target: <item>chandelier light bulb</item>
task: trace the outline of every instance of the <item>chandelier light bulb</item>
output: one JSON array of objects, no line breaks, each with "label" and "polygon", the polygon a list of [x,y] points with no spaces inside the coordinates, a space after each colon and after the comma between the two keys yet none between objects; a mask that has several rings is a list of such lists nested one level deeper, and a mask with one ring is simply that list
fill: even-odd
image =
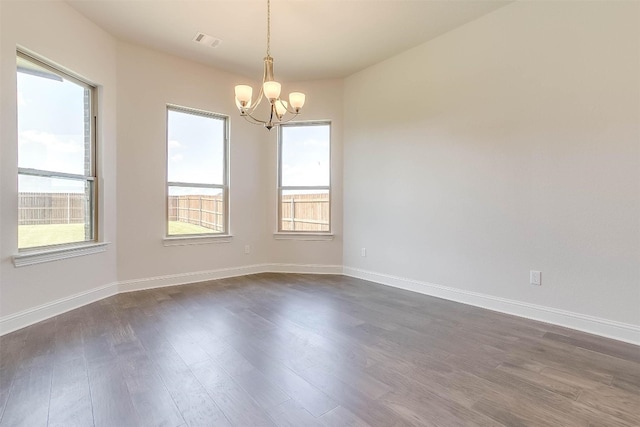
[{"label": "chandelier light bulb", "polygon": [[295,109],[296,111],[302,108],[305,102],[305,94],[300,92],[292,92],[289,96],[289,100],[291,107]]},{"label": "chandelier light bulb", "polygon": [[278,99],[280,95],[281,89],[281,84],[275,81],[266,81],[263,85],[263,89],[265,97],[271,101]]},{"label": "chandelier light bulb", "polygon": [[288,107],[287,101],[282,100],[278,99],[275,103],[276,112],[278,116],[278,117],[282,117],[287,111],[287,105]]},{"label": "chandelier light bulb", "polygon": [[251,104],[252,94],[252,87],[247,85],[236,85],[235,88],[235,96],[238,102],[242,107],[246,107]]}]

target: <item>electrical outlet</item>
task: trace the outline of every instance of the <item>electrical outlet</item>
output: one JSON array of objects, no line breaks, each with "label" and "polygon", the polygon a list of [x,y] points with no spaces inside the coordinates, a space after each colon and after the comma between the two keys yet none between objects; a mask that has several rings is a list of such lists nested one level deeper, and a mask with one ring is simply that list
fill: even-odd
[{"label": "electrical outlet", "polygon": [[244,254],[250,254],[250,245],[245,245],[244,250]]},{"label": "electrical outlet", "polygon": [[362,257],[366,257],[366,248],[361,248],[361,255]]},{"label": "electrical outlet", "polygon": [[530,284],[532,285],[541,286],[541,272],[539,271],[530,270]]}]

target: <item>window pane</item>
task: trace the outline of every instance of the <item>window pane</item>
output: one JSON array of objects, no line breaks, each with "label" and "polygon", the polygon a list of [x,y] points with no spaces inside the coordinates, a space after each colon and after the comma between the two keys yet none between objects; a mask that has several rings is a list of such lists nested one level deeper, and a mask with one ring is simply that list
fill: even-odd
[{"label": "window pane", "polygon": [[281,198],[281,231],[316,231],[326,232],[330,231],[329,224],[329,190],[283,190]]},{"label": "window pane", "polygon": [[190,187],[169,186],[168,207],[168,235],[202,234],[221,233],[225,231],[224,222],[225,203],[222,189]]},{"label": "window pane", "polygon": [[83,175],[91,175],[91,145],[90,90],[76,83],[69,81],[18,56],[17,90],[18,116],[18,147],[19,152],[18,163],[19,167]]},{"label": "window pane", "polygon": [[175,182],[224,185],[224,149],[225,123],[224,119],[172,110],[168,110],[168,182]]},{"label": "window pane", "polygon": [[330,125],[301,125],[299,126],[282,126],[281,157],[281,183],[282,187],[291,186],[329,186],[330,182]]},{"label": "window pane", "polygon": [[18,185],[19,195],[18,224],[18,247],[21,249],[78,242],[90,241],[94,239],[94,233],[92,228],[93,204],[93,182],[85,180],[64,179],[19,175]]}]

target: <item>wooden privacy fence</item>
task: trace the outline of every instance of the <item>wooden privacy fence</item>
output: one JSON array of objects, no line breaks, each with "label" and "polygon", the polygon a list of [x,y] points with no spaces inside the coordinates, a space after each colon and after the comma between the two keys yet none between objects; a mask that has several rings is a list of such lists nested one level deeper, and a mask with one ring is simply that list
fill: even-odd
[{"label": "wooden privacy fence", "polygon": [[[20,192],[19,197],[19,204],[18,221],[19,225],[68,224],[84,223],[87,210],[87,199],[84,193],[42,193]],[[281,200],[282,230],[309,231],[329,231],[329,199],[328,194],[296,194],[292,195],[283,195]],[[183,195],[181,196],[169,196],[168,205],[169,220],[188,223],[219,231],[224,231],[224,201],[221,195],[214,196],[204,195]]]},{"label": "wooden privacy fence", "polygon": [[62,224],[69,224],[84,223],[87,206],[87,198],[84,193],[43,193],[21,192],[19,194],[18,225],[25,225]]},{"label": "wooden privacy fence", "polygon": [[329,227],[330,211],[329,194],[290,194],[281,196],[281,214],[282,220],[281,229],[284,231],[330,231]]},{"label": "wooden privacy fence", "polygon": [[[295,195],[282,195],[282,230],[311,231],[329,231],[329,199],[328,194],[295,194]],[[169,212],[169,221],[175,221],[193,224],[218,231],[224,231],[224,202],[222,196],[190,195],[169,196],[168,206]]]},{"label": "wooden privacy fence", "polygon": [[181,195],[179,196],[169,196],[168,201],[168,209],[169,221],[177,221],[196,225],[218,231],[224,231],[224,201],[221,195],[212,196],[208,195]]}]

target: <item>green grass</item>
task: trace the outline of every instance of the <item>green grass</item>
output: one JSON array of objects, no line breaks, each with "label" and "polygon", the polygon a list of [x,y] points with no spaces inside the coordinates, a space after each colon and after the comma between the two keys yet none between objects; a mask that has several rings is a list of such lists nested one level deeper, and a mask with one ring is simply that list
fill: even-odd
[{"label": "green grass", "polygon": [[[19,249],[24,249],[37,247],[79,242],[84,242],[84,224],[56,224],[34,225],[20,225],[18,228],[18,245]],[[169,235],[210,234],[213,230],[203,227],[181,222],[171,221],[169,224]]]},{"label": "green grass", "polygon": [[81,242],[85,240],[84,235],[84,224],[57,224],[35,225],[20,225],[18,228],[18,248],[23,249],[37,247],[77,242]]},{"label": "green grass", "polygon": [[200,226],[187,223],[174,221],[169,221],[169,235],[175,235],[198,234],[210,234],[215,232],[215,230],[210,229]]}]

